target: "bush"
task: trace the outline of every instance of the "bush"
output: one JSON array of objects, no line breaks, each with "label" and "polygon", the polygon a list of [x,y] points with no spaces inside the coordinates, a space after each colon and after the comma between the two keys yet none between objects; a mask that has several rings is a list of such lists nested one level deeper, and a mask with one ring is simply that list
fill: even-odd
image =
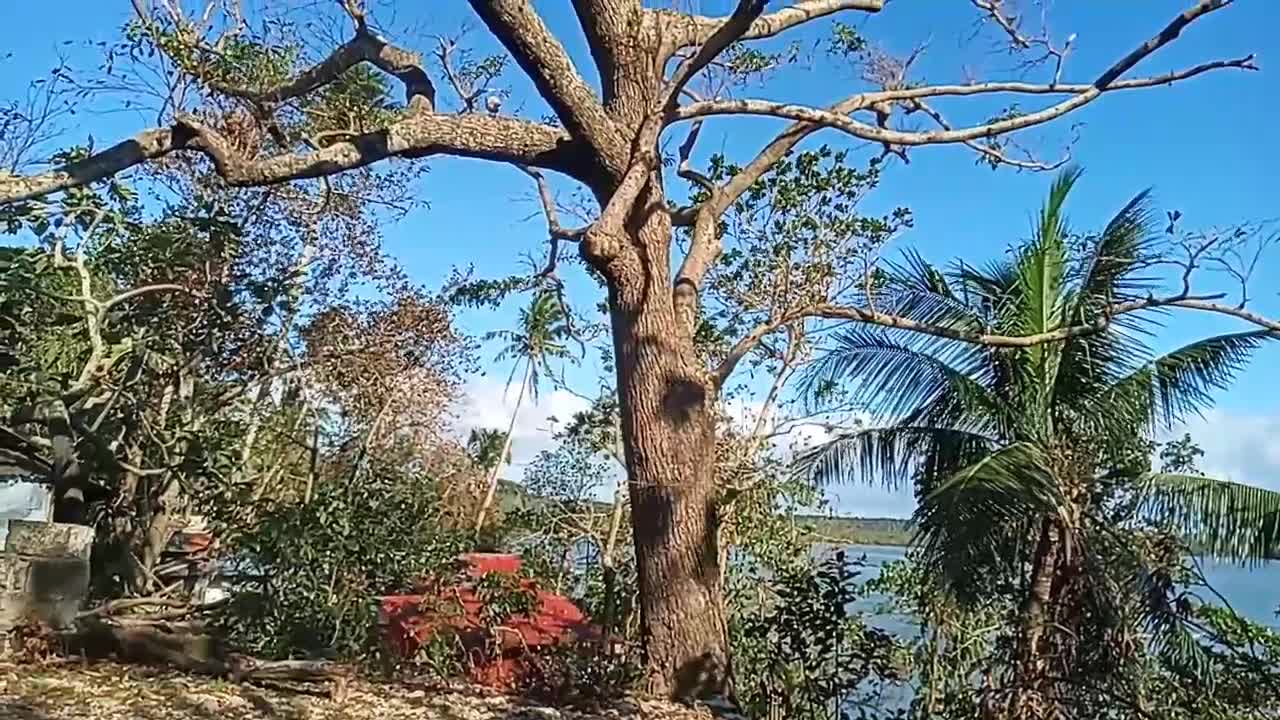
[{"label": "bush", "polygon": [[756,598],[739,597],[730,626],[739,697],[748,716],[820,720],[850,717],[849,711],[868,682],[880,679],[899,681],[898,647],[889,633],[868,626],[849,607],[863,595],[857,580],[856,565],[841,551],[817,563],[801,563],[778,568],[767,582],[757,584]]},{"label": "bush", "polygon": [[237,596],[220,618],[229,641],[247,651],[270,657],[329,657],[346,660],[368,660],[381,654],[376,624],[379,596],[409,591],[416,581],[449,565],[467,545],[463,533],[449,528],[441,516],[436,485],[430,478],[370,466],[355,483],[332,479],[319,483],[310,502],[276,505],[259,514],[229,537],[235,564],[246,573],[246,591]]}]

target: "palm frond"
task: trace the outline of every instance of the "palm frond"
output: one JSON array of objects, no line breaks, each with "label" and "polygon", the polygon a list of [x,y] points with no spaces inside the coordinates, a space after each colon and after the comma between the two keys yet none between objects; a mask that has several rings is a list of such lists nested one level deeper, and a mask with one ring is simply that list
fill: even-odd
[{"label": "palm frond", "polygon": [[1210,555],[1228,559],[1254,562],[1280,556],[1280,492],[1222,480],[1190,475],[1155,473],[1146,478],[1143,501],[1139,508],[1148,519],[1170,525],[1197,549]]},{"label": "palm frond", "polygon": [[1028,334],[1051,331],[1061,326],[1066,296],[1067,247],[1066,241],[1070,231],[1065,214],[1065,203],[1068,195],[1081,173],[1078,168],[1069,168],[1058,175],[1051,188],[1049,196],[1041,211],[1032,241],[1021,250],[1018,257],[1017,274],[1021,308],[1016,320],[1020,330]]},{"label": "palm frond", "polygon": [[893,314],[925,323],[959,329],[977,330],[983,327],[984,320],[980,313],[980,306],[971,305],[952,287],[947,274],[935,267],[914,250],[905,251],[901,262],[885,262],[879,275],[880,289],[875,300]]},{"label": "palm frond", "polygon": [[1041,450],[1030,443],[1016,443],[995,451],[943,481],[922,498],[915,515],[916,541],[921,548],[922,561],[943,587],[963,601],[971,599],[984,580],[993,576],[1015,577],[1020,574],[1024,553],[1018,551],[1033,527],[1037,527],[1045,517],[1063,515],[1065,501]]},{"label": "palm frond", "polygon": [[951,470],[989,452],[995,443],[986,436],[961,430],[918,426],[892,426],[879,428],[867,428],[846,432],[827,442],[800,453],[794,462],[795,468],[821,485],[849,482],[868,484],[880,483],[892,489],[898,489],[918,480],[922,474],[935,474],[944,467]]},{"label": "palm frond", "polygon": [[1114,216],[1083,257],[1079,270],[1079,311],[1097,310],[1102,306],[1149,290],[1153,277],[1134,277],[1135,272],[1145,267],[1158,235],[1149,190],[1140,193],[1132,199]]},{"label": "palm frond", "polygon": [[1269,340],[1278,339],[1266,330],[1226,334],[1204,339],[1179,348],[1149,362],[1117,381],[1098,397],[1098,408],[1124,409],[1126,418],[1142,420],[1146,429],[1158,426],[1171,427],[1192,414],[1198,414],[1212,405],[1214,391],[1225,389],[1245,367],[1256,350]]},{"label": "palm frond", "polygon": [[852,383],[851,399],[865,405],[877,422],[900,422],[904,417],[931,418],[938,424],[946,417],[956,417],[960,411],[971,417],[999,413],[1003,403],[986,386],[990,379],[983,364],[983,349],[970,344],[908,335],[900,343],[892,333],[874,329],[855,329],[835,333],[832,346],[806,373],[801,388],[804,392],[835,382]]}]

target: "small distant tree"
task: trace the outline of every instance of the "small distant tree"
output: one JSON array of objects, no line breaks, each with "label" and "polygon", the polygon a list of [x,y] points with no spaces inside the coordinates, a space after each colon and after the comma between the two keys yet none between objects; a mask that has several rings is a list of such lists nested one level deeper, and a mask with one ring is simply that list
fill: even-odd
[{"label": "small distant tree", "polygon": [[478,534],[483,527],[486,517],[493,503],[499,482],[499,475],[510,455],[512,438],[517,420],[526,392],[536,400],[542,376],[555,373],[551,363],[571,356],[568,345],[569,323],[565,308],[556,294],[543,292],[536,295],[530,305],[520,312],[517,331],[493,331],[488,337],[502,340],[507,343],[497,356],[499,360],[510,358],[514,360],[510,380],[523,367],[519,387],[508,428],[503,436],[503,444],[497,455],[498,460],[490,467],[484,495],[476,516],[475,529]]}]

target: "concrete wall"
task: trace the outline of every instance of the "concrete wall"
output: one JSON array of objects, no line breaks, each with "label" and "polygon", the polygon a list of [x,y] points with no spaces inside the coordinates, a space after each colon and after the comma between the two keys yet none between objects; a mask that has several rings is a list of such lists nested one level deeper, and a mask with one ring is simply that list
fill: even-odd
[{"label": "concrete wall", "polygon": [[70,625],[86,599],[89,580],[89,558],[93,534],[92,528],[85,526],[34,521],[0,519],[0,640],[7,636],[8,630],[32,615],[55,627],[64,628]]}]

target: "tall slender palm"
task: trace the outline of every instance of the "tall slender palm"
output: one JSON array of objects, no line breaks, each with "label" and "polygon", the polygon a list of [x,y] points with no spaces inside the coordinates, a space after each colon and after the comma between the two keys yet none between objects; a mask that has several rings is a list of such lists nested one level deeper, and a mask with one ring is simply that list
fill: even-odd
[{"label": "tall slender palm", "polygon": [[513,432],[526,392],[536,400],[541,377],[555,374],[551,362],[570,357],[567,341],[572,334],[569,319],[559,298],[551,292],[541,292],[535,296],[531,304],[520,312],[518,329],[491,332],[487,337],[505,340],[506,344],[497,357],[499,361],[510,358],[515,360],[508,381],[508,387],[521,367],[523,372],[516,400],[501,450],[489,471],[485,495],[476,516],[475,529],[477,533],[482,529],[488,513],[494,501],[501,469],[509,461]]},{"label": "tall slender palm", "polygon": [[[846,433],[801,459],[821,480],[873,479],[916,484],[917,545],[929,576],[960,600],[1000,591],[1015,582],[1019,619],[1013,668],[1020,685],[1045,674],[1046,627],[1064,627],[1065,593],[1073,593],[1077,603],[1097,602],[1108,593],[1088,584],[1110,582],[1101,565],[1114,562],[1116,508],[1141,506],[1215,541],[1212,548],[1263,551],[1276,547],[1277,495],[1201,479],[1151,475],[1145,442],[1155,431],[1207,406],[1212,392],[1225,386],[1267,336],[1262,331],[1220,335],[1154,358],[1146,343],[1159,315],[1120,315],[1099,332],[1026,348],[997,348],[885,329],[854,329],[838,334],[833,350],[817,363],[812,379],[814,391],[845,382],[876,418],[869,427]],[[1157,280],[1144,274],[1154,258],[1156,234],[1146,192],[1129,201],[1096,238],[1071,233],[1063,206],[1080,173],[1073,169],[1059,175],[1034,225],[1032,238],[1003,259],[980,269],[960,264],[942,272],[914,254],[877,277],[876,303],[897,314],[958,330],[1031,336],[1097,319],[1106,306],[1155,292]],[[1134,583],[1151,577],[1137,557],[1125,561]],[[1247,520],[1270,517],[1270,527],[1251,526]]]}]

